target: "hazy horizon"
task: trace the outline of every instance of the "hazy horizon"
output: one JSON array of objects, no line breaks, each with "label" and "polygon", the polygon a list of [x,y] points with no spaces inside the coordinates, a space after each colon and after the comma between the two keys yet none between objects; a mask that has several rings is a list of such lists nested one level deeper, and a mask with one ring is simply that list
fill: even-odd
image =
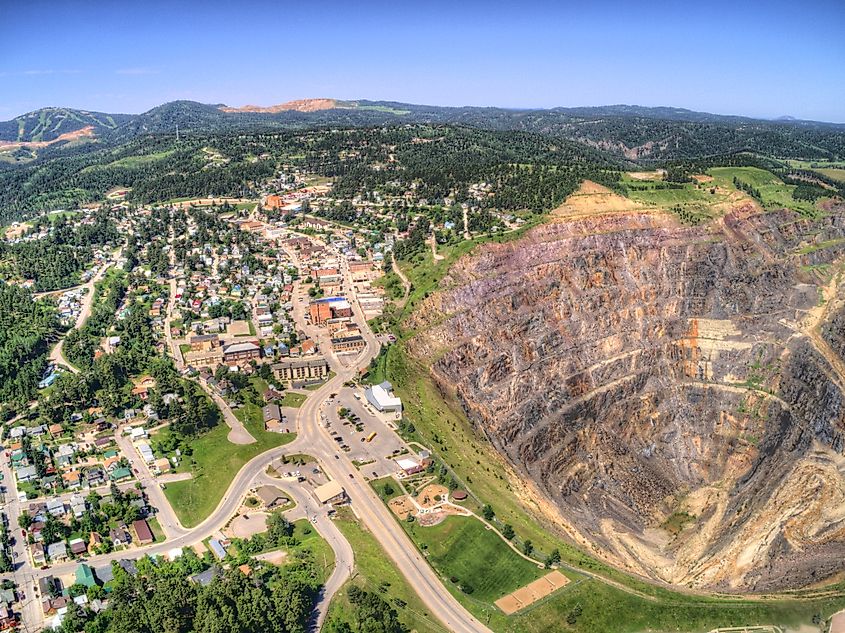
[{"label": "hazy horizon", "polygon": [[[57,6],[37,0],[15,8],[16,19],[0,22],[0,35],[6,44],[0,58],[0,121],[48,106],[135,115],[172,100],[265,106],[303,98],[369,99],[446,106],[498,107],[523,109],[633,104],[649,107],[667,106],[717,114],[773,119],[783,116],[845,124],[845,4],[822,0],[802,4],[799,14],[789,2],[713,3],[702,9],[657,3],[645,8],[611,1],[598,7],[572,3],[457,3],[430,2],[422,9],[370,1],[353,6],[331,2],[299,3],[259,1],[237,9],[218,2],[149,2],[138,5],[77,1]],[[19,25],[38,23],[37,37]]]}]

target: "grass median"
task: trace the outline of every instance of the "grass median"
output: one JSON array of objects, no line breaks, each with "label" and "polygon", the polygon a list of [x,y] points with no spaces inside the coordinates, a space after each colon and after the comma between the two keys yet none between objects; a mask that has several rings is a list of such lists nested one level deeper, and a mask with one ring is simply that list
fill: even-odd
[{"label": "grass median", "polygon": [[348,596],[350,586],[356,586],[379,595],[397,611],[400,619],[407,629],[419,633],[444,633],[448,631],[438,620],[431,615],[413,588],[398,570],[374,536],[359,523],[352,512],[347,508],[342,508],[338,513],[336,524],[355,552],[355,574],[334,597],[330,606],[327,622],[345,622],[352,626],[356,624],[353,620],[354,610]]},{"label": "grass median", "polygon": [[[257,441],[253,444],[235,445],[228,441],[229,427],[223,423],[189,442],[192,454],[181,462],[177,472],[188,472],[192,475],[191,479],[167,483],[164,492],[183,526],[191,528],[198,525],[213,512],[239,470],[254,457],[268,450],[288,443],[295,438],[295,434],[269,433],[253,422],[245,422],[245,426]],[[169,432],[166,428],[155,435],[160,438]]]}]

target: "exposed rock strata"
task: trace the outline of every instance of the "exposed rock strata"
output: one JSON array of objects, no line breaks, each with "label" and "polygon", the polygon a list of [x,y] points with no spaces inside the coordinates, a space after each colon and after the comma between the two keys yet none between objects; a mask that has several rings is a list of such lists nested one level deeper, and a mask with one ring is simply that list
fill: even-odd
[{"label": "exposed rock strata", "polygon": [[[819,220],[807,220],[787,211],[769,213],[735,212],[707,226],[685,227],[669,216],[633,211],[549,222],[511,243],[485,246],[454,264],[440,291],[428,299],[414,318],[421,333],[409,344],[413,354],[431,359],[434,379],[454,388],[470,417],[519,470],[528,475],[561,510],[559,520],[599,554],[628,569],[672,583],[726,589],[771,590],[817,582],[845,568],[845,408],[845,310],[838,304],[834,272],[845,251],[845,210],[839,208]],[[668,529],[683,511],[694,518]]]}]

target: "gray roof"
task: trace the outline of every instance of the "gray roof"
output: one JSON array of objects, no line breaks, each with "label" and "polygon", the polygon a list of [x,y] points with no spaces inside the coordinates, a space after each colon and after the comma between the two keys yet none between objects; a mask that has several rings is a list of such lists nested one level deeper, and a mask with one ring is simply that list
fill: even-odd
[{"label": "gray roof", "polygon": [[190,576],[191,580],[203,586],[207,586],[212,582],[214,578],[220,575],[220,569],[215,565],[202,572]]},{"label": "gray roof", "polygon": [[65,557],[67,556],[67,547],[64,541],[60,541],[55,543],[49,544],[47,548],[47,554],[50,559]]},{"label": "gray roof", "polygon": [[282,415],[280,409],[278,405],[274,403],[266,404],[262,409],[263,421],[266,422],[273,419],[280,420],[282,419]]}]

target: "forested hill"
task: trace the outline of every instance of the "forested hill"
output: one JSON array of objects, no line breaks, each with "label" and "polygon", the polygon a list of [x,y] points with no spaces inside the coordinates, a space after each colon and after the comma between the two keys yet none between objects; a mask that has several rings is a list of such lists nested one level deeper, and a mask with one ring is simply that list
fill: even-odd
[{"label": "forested hill", "polygon": [[122,114],[109,114],[56,107],[49,107],[25,114],[8,121],[0,122],[0,141],[10,142],[41,143],[54,141],[65,135],[69,135],[84,130],[91,135],[100,136],[129,122],[134,116]]},{"label": "forested hill", "polygon": [[[845,126],[810,122],[754,120],[710,115],[672,108],[641,108],[633,106],[543,110],[510,110],[498,108],[456,108],[369,101],[341,102],[318,100],[323,109],[250,108],[244,111],[187,101],[170,102],[140,115],[121,116],[69,111],[67,116],[44,110],[24,118],[44,123],[24,127],[29,138],[44,138],[83,123],[88,135],[79,139],[23,143],[0,142],[0,225],[50,209],[74,208],[78,204],[101,201],[111,188],[128,188],[130,202],[146,203],[188,196],[225,195],[258,196],[263,184],[287,164],[336,180],[336,187],[363,192],[386,177],[397,181],[415,172],[434,190],[423,196],[438,199],[449,184],[461,192],[474,183],[495,182],[499,188],[495,202],[510,211],[517,202],[539,210],[556,201],[576,176],[611,181],[608,170],[663,167],[672,169],[680,163],[735,164],[737,159],[768,162],[773,169],[795,170],[788,160],[819,161],[832,166],[845,161]],[[536,179],[532,196],[513,193],[529,176]],[[352,159],[337,162],[339,150]]]},{"label": "forested hill", "polygon": [[[651,108],[623,105],[595,107],[521,110],[487,107],[444,107],[381,101],[346,101],[322,100],[334,107],[306,112],[294,109],[275,111],[232,111],[224,106],[185,101],[170,102],[138,115],[112,115],[57,108],[40,110],[0,124],[0,141],[51,141],[65,133],[84,129],[102,143],[114,146],[144,135],[175,134],[177,125],[181,134],[254,133],[325,127],[362,127],[404,124],[456,124],[496,130],[517,130],[566,138],[608,151],[626,159],[647,161],[697,158],[748,150],[783,158],[840,160],[845,158],[845,125],[806,121],[784,120],[770,121],[734,116],[725,116],[668,107]],[[24,154],[21,160],[32,160],[32,154]],[[74,146],[65,151],[77,151]]]}]

